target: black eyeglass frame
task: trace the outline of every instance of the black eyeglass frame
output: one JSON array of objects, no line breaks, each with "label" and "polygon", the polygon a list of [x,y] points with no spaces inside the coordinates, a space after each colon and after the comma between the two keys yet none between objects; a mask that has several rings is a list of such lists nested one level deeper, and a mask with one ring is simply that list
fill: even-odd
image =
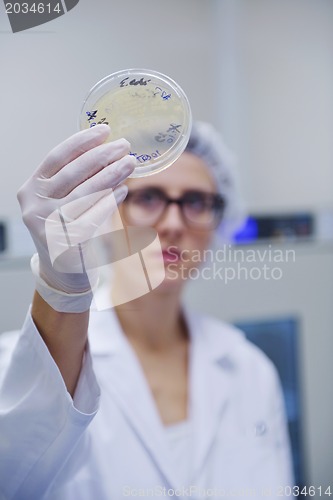
[{"label": "black eyeglass frame", "polygon": [[[165,204],[161,213],[152,224],[153,225],[158,223],[165,213],[170,204],[176,204],[179,206],[182,218],[187,227],[200,230],[205,230],[216,229],[221,222],[226,204],[224,199],[219,193],[208,193],[204,191],[196,190],[192,190],[186,191],[180,198],[172,198],[166,195],[164,191],[158,188],[144,188],[140,189],[134,190],[128,192],[127,196],[123,202],[125,206],[133,197],[141,193],[152,191],[159,195]],[[205,201],[212,205],[211,206],[213,216],[210,224],[201,224],[192,220],[186,216],[184,206],[189,200],[189,196],[194,195],[199,194],[205,196]]]}]

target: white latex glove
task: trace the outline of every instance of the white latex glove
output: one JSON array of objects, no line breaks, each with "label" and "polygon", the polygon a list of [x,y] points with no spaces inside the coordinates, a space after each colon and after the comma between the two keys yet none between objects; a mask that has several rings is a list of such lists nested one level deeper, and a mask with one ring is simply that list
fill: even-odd
[{"label": "white latex glove", "polygon": [[97,280],[97,271],[94,267],[93,258],[90,251],[89,243],[107,217],[117,209],[117,205],[126,197],[127,189],[125,185],[118,186],[134,169],[137,160],[132,156],[128,155],[130,146],[126,140],[122,139],[104,144],[110,132],[108,125],[98,125],[92,128],[75,134],[53,149],[47,156],[32,176],[19,190],[18,195],[24,222],[31,234],[39,255],[32,258],[32,269],[37,279],[37,290],[55,310],[67,312],[80,312],[88,309],[92,298],[91,287],[95,285]]}]

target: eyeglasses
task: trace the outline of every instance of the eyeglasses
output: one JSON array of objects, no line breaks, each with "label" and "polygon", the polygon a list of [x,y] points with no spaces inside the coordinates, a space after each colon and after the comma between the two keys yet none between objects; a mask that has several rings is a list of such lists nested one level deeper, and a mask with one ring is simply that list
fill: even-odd
[{"label": "eyeglasses", "polygon": [[170,198],[162,189],[152,187],[129,191],[124,203],[125,216],[128,222],[137,225],[154,225],[161,219],[169,205],[173,203],[177,204],[180,208],[183,220],[187,227],[198,229],[214,229],[221,221],[225,205],[224,199],[218,194],[199,191],[187,191],[179,198]]}]

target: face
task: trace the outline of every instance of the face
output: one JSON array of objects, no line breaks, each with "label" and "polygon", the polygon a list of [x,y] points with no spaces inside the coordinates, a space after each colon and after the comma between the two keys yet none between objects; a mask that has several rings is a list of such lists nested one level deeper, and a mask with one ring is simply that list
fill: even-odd
[{"label": "face", "polygon": [[[165,210],[153,224],[149,223],[158,233],[162,249],[166,275],[165,279],[161,287],[172,289],[180,287],[188,275],[191,268],[199,266],[201,259],[197,257],[209,246],[213,233],[213,228],[202,227],[198,228],[187,224],[182,215],[181,208],[177,203],[169,203]],[[131,194],[149,188],[164,193],[168,198],[178,199],[187,193],[199,192],[211,194],[216,194],[216,187],[213,179],[203,160],[192,154],[185,152],[171,167],[155,175],[136,179],[128,179],[127,183],[129,190],[128,202],[124,202],[119,208],[122,220],[128,225],[144,225],[143,220],[140,216],[139,205],[130,204]]]}]

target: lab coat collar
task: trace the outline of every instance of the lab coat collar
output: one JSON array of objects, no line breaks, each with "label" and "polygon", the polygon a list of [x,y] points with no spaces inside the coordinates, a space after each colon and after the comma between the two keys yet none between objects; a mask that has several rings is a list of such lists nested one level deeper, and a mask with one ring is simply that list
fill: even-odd
[{"label": "lab coat collar", "polygon": [[[214,320],[209,320],[190,313],[185,308],[184,313],[191,338],[190,349],[190,379],[189,418],[192,424],[194,443],[192,470],[194,484],[200,473],[210,449],[214,442],[220,420],[227,408],[237,369],[237,347],[242,336],[238,331],[229,326]],[[139,361],[124,334],[114,311],[108,310],[91,314],[90,346],[93,356],[108,356],[108,367],[104,390],[110,392],[130,424],[139,437],[171,488],[179,487],[180,481],[171,458],[165,431]]]}]

